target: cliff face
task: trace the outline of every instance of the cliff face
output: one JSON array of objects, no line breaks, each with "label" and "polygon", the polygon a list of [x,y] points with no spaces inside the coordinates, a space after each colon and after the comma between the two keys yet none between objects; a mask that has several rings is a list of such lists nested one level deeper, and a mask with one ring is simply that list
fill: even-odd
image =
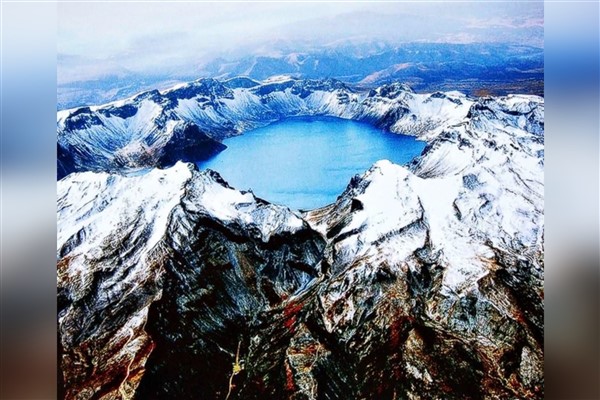
[{"label": "cliff face", "polygon": [[363,175],[354,177],[334,204],[301,215],[231,188],[213,171],[197,171],[193,165],[180,163],[171,168],[130,177],[90,172],[72,174],[58,182],[58,281],[60,364],[68,399],[167,398],[420,399],[543,398],[543,101],[537,97],[513,96],[476,102],[464,118],[427,135],[428,145],[422,156],[405,168],[382,160]]}]

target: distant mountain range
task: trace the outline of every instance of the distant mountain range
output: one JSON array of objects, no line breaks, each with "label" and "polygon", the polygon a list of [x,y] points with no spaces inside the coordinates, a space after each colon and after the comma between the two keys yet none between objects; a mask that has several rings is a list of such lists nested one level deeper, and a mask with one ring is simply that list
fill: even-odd
[{"label": "distant mountain range", "polygon": [[496,44],[411,43],[405,45],[368,54],[356,53],[335,48],[303,53],[294,53],[272,56],[258,56],[248,57],[232,62],[222,59],[217,59],[204,67],[207,74],[219,78],[244,75],[256,79],[265,79],[273,75],[286,74],[299,78],[314,78],[331,77],[348,82],[370,85],[375,85],[400,80],[414,87],[419,86],[425,87],[450,80],[455,81],[474,79],[486,81],[512,81],[520,79],[543,79],[543,50],[531,47]]},{"label": "distant mountain range", "polygon": [[263,80],[276,75],[284,75],[301,79],[333,78],[368,88],[395,81],[405,82],[418,92],[457,90],[473,95],[503,95],[513,93],[543,95],[544,53],[542,48],[521,45],[481,43],[463,44],[435,43],[410,43],[394,46],[378,43],[370,47],[342,44],[298,52],[282,51],[230,59],[216,58],[198,66],[197,70],[192,72],[150,75],[143,75],[122,69],[116,70],[109,68],[101,79],[72,81],[58,84],[58,109],[100,104],[127,97],[144,90],[155,88],[164,89],[177,82],[183,82],[205,77],[225,79],[237,76],[244,76],[252,79]]}]

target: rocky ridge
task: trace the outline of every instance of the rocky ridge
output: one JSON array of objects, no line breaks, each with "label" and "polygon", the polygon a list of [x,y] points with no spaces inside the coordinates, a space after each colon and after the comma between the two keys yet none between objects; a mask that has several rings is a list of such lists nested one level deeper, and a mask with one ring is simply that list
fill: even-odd
[{"label": "rocky ridge", "polygon": [[[422,133],[428,144],[422,155],[406,167],[381,160],[362,176],[355,176],[333,205],[301,214],[229,187],[214,171],[199,171],[191,164],[179,163],[168,169],[156,169],[139,176],[87,172],[72,174],[58,182],[58,258],[59,352],[65,399],[191,398],[406,399],[428,398],[465,399],[543,398],[543,263],[544,241],[543,196],[543,99],[531,95],[482,99],[467,106],[463,114]],[[378,99],[402,99],[408,92],[400,85],[377,92]],[[250,86],[248,81],[231,86]]]},{"label": "rocky ridge", "polygon": [[465,117],[473,101],[459,92],[416,94],[408,86],[397,83],[385,85],[372,90],[359,90],[334,79],[318,80],[298,80],[282,77],[261,82],[245,78],[236,78],[223,82],[213,79],[202,79],[161,92],[156,90],[139,94],[131,98],[101,106],[79,108],[59,112],[57,118],[58,140],[58,179],[73,172],[92,171],[105,171],[126,173],[136,169],[169,166],[180,160],[190,162],[204,159],[224,149],[221,140],[270,123],[293,116],[331,116],[368,122],[393,132],[419,136],[428,133],[436,132],[442,127],[459,121]]}]

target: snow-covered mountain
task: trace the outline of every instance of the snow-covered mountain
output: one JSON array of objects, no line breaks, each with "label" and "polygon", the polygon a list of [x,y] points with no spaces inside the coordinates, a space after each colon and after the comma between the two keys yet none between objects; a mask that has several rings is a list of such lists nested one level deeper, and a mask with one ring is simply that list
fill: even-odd
[{"label": "snow-covered mountain", "polygon": [[95,107],[86,107],[58,112],[58,179],[76,171],[100,171],[125,172],[133,169],[172,165],[176,161],[198,161],[226,147],[217,141],[286,117],[311,115],[330,116],[365,121],[394,132],[415,135],[432,134],[465,118],[473,101],[459,92],[416,94],[409,87],[396,83],[379,87],[373,90],[359,90],[335,80],[299,80],[281,77],[260,83],[247,78],[235,78],[222,82],[211,79],[202,79],[161,92],[155,91],[145,92],[129,99]]},{"label": "snow-covered mountain", "polygon": [[543,46],[538,47],[501,43],[404,43],[397,45],[369,42],[364,44],[364,49],[359,43],[344,45],[340,42],[324,48],[299,50],[295,45],[280,51],[229,59],[218,58],[204,65],[200,71],[203,75],[223,79],[242,75],[261,80],[272,76],[285,74],[304,79],[317,79],[324,76],[332,77],[352,84],[381,85],[396,81],[408,82],[421,91],[435,91],[435,87],[465,87],[471,92],[478,87],[492,87],[503,92],[513,85],[520,85],[531,94],[540,94],[534,88],[534,82],[543,82],[544,55]]},{"label": "snow-covered mountain", "polygon": [[[372,87],[397,81],[408,82],[417,92],[429,92],[458,89],[468,94],[475,94],[483,88],[497,95],[512,93],[543,94],[544,59],[542,26],[535,28],[537,39],[529,42],[535,46],[523,45],[523,38],[502,43],[406,43],[407,36],[412,30],[403,23],[405,31],[399,43],[394,44],[381,40],[350,39],[331,42],[324,46],[315,46],[305,42],[278,40],[256,47],[246,48],[241,54],[205,59],[197,65],[141,73],[125,69],[112,60],[90,59],[58,54],[58,108],[63,109],[84,105],[97,105],[124,98],[152,88],[167,88],[177,82],[185,82],[200,77],[227,79],[243,76],[258,80],[264,80],[276,75],[288,75],[300,79],[317,79],[329,77],[349,83]],[[361,12],[359,25],[368,26],[363,20],[367,17]],[[500,33],[496,28],[495,39],[500,40]],[[405,22],[412,25],[416,20],[410,19]],[[394,24],[400,24],[396,18]]]},{"label": "snow-covered mountain", "polygon": [[[89,171],[73,173],[58,181],[58,284],[59,354],[66,399],[117,398],[284,398],[333,399],[434,398],[457,399],[504,398],[543,398],[544,102],[540,97],[519,95],[474,100],[458,93],[415,94],[402,84],[387,85],[365,93],[335,81],[301,81],[286,79],[261,83],[241,78],[224,82],[204,80],[163,92],[150,92],[120,103],[59,113],[59,146],[73,156],[74,170],[124,171],[110,156],[110,150],[146,140],[158,148],[172,138],[168,126],[188,125],[209,142],[291,115],[332,115],[366,121],[400,132],[417,134],[428,143],[423,154],[406,167],[382,161],[352,180],[334,204],[301,215],[230,187],[217,173],[183,163],[137,175]],[[100,150],[101,164],[90,165],[100,135],[109,135]],[[118,129],[127,130],[129,137],[118,136]]]}]

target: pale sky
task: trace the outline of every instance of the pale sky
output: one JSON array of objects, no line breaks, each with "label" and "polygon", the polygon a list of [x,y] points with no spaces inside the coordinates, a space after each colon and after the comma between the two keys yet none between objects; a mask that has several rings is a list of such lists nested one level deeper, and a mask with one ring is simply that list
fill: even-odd
[{"label": "pale sky", "polygon": [[274,43],[278,41],[296,42],[318,46],[336,41],[349,39],[380,40],[394,43],[416,41],[451,42],[481,42],[500,41],[543,46],[543,3],[520,2],[490,3],[478,2],[466,3],[413,2],[393,3],[342,3],[306,2],[302,3],[266,2],[258,3],[190,2],[58,3],[58,54],[59,81],[62,72],[92,74],[103,69],[143,72],[196,66],[217,56],[231,57],[264,52],[277,47]]}]

